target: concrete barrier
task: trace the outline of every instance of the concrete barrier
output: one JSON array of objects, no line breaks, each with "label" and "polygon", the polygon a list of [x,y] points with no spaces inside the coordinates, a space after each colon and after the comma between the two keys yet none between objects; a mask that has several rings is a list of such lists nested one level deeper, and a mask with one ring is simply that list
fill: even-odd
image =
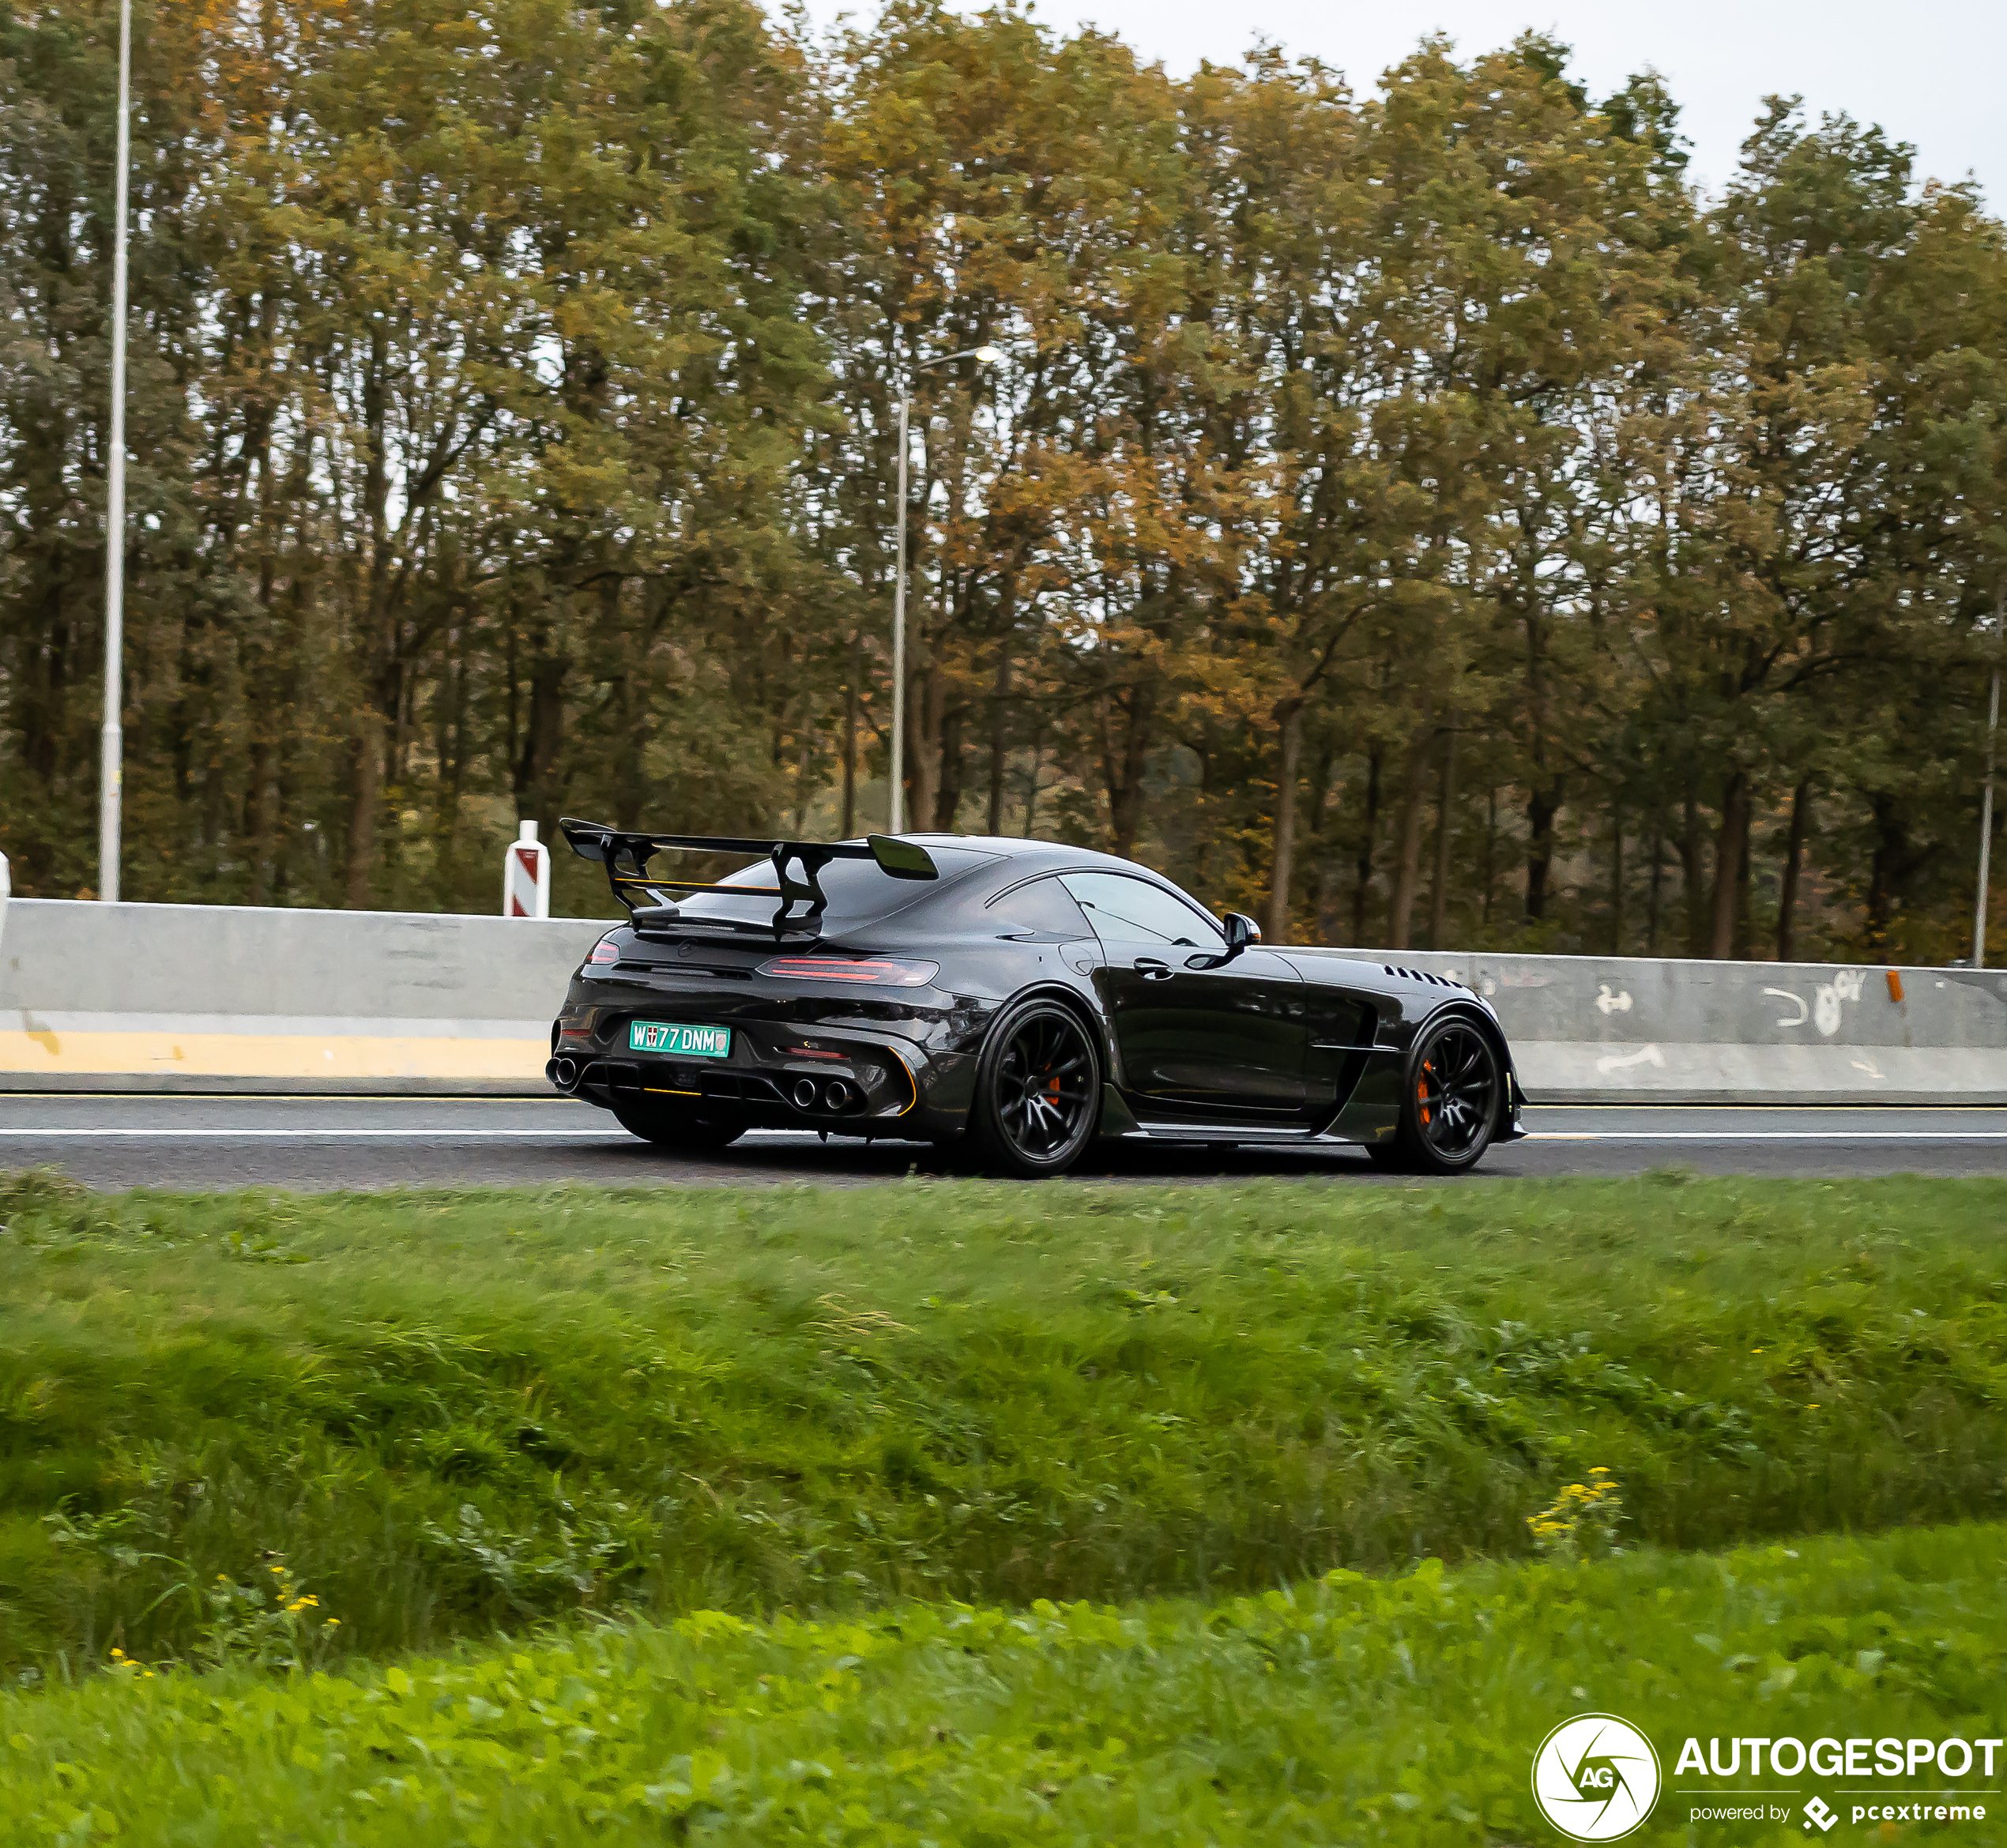
[{"label": "concrete barrier", "polygon": [[0,1089],[544,1091],[550,1026],[572,970],[608,924],[599,921],[15,899],[9,905],[0,950]]},{"label": "concrete barrier", "polygon": [[[13,900],[0,943],[0,1088],[541,1091],[550,1026],[570,972],[607,924],[604,921]],[[1534,1101],[2007,1104],[2007,971],[1325,950],[1303,953],[1417,969],[1464,981],[1493,1001],[1512,1038],[1524,1086]]]},{"label": "concrete barrier", "polygon": [[1447,953],[1317,951],[1422,970],[1463,981],[1491,1000],[1508,1033],[1528,1096],[1537,1101],[2007,1104],[2007,972],[1950,969]]}]

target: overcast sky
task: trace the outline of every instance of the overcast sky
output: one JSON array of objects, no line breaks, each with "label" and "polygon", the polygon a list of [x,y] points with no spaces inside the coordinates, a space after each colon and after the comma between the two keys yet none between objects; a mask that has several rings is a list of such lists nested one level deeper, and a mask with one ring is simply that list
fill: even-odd
[{"label": "overcast sky", "polygon": [[1034,16],[1061,31],[1090,21],[1183,74],[1202,60],[1233,62],[1259,34],[1342,70],[1357,89],[1367,90],[1429,30],[1443,29],[1467,53],[1504,44],[1527,27],[1549,32],[1574,47],[1576,73],[1598,100],[1647,65],[1658,69],[1681,107],[1696,179],[1715,186],[1731,171],[1762,96],[1802,93],[1809,111],[1847,112],[1916,146],[1918,175],[1957,180],[1975,174],[1996,211],[2007,202],[2007,0],[1661,0],[1655,5],[1617,0],[1039,0]]}]

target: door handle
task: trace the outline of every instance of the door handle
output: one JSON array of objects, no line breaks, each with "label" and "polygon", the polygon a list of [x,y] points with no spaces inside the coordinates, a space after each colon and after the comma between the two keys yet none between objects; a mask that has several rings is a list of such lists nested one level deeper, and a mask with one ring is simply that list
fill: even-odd
[{"label": "door handle", "polygon": [[1166,963],[1154,958],[1138,958],[1135,965],[1135,969],[1147,980],[1162,980],[1169,979],[1173,972]]}]

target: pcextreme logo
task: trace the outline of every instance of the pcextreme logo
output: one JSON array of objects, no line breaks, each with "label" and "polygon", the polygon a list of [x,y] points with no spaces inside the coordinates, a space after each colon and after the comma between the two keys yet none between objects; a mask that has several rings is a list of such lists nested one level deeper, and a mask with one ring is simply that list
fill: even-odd
[{"label": "pcextreme logo", "polygon": [[1582,1842],[1611,1842],[1628,1835],[1648,1819],[1660,1791],[1661,1772],[1655,1752],[1647,1737],[1629,1722],[1610,1714],[1590,1713],[1572,1717],[1550,1731],[1534,1756],[1532,1791],[1542,1814],[1564,1835]]}]

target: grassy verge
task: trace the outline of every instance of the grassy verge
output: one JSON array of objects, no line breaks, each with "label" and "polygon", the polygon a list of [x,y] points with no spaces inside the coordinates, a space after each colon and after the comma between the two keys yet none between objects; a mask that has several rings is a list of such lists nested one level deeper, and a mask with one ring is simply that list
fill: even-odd
[{"label": "grassy verge", "polygon": [[[1524,1553],[1527,1516],[1598,1465],[1621,1485],[1629,1541],[1670,1546],[1998,1516],[2007,1504],[2007,1187],[1989,1182],[1699,1182],[1674,1176],[1632,1182],[1373,1191],[1281,1183],[1230,1189],[1064,1189],[943,1182],[839,1192],[77,1199],[49,1183],[14,1182],[0,1210],[0,1671],[59,1675],[109,1655],[223,1661],[281,1634],[299,1660],[414,1648],[579,1611],[828,1613],[902,1597],[992,1602],[1212,1594],[1346,1568],[1398,1571],[1421,1556]],[[276,1564],[311,1606],[275,1609]]]},{"label": "grassy verge", "polygon": [[[110,1835],[129,1842],[475,1845],[715,1842],[912,1844],[1052,1842],[1497,1844],[1557,1839],[1532,1807],[1528,1771],[1546,1731],[1576,1711],[1614,1711],[1643,1728],[1659,1753],[1666,1791],[1637,1841],[1689,1841],[1689,1785],[1738,1782],[1674,1775],[1685,1737],[1996,1737],[2007,1649],[1997,1593],[2007,1566],[2007,1529],[1995,1526],[1773,1545],[1726,1556],[1632,1554],[1590,1564],[1429,1566],[1392,1581],[1342,1576],[1248,1599],[1109,1608],[902,1606],[838,1622],[751,1624],[716,1613],[337,1675],[96,1677],[79,1689],[0,1697],[0,1838],[27,1845]],[[1802,1841],[1795,1801],[1788,1823],[1704,1830],[1704,1840]],[[1960,1841],[1999,1840],[1994,1820],[1952,1831]],[[1945,1783],[1928,1770],[1883,1794]]]}]

